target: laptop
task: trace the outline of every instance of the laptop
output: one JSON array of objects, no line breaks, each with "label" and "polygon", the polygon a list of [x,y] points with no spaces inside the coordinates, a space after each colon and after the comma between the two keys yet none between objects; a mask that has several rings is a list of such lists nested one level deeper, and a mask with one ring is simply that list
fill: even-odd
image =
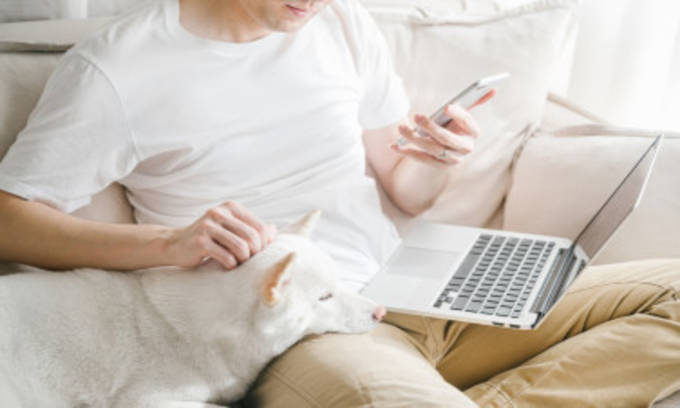
[{"label": "laptop", "polygon": [[409,231],[381,269],[364,289],[362,294],[385,306],[390,311],[520,329],[536,329],[578,275],[597,255],[606,243],[639,203],[653,167],[663,135],[658,135],[614,191],[583,229],[574,241],[560,237],[423,222],[419,222]]}]

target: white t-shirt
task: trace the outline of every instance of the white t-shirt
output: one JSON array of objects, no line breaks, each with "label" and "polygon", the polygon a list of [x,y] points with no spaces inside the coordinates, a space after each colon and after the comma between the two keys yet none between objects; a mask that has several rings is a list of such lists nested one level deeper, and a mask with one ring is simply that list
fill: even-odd
[{"label": "white t-shirt", "polygon": [[27,124],[0,165],[0,189],[70,212],[88,203],[91,196],[117,180],[126,187],[138,222],[182,227],[193,222],[209,208],[232,199],[242,204],[263,220],[282,226],[317,207],[324,213],[312,237],[341,264],[343,282],[357,290],[366,283],[398,243],[397,230],[381,211],[374,179],[365,176],[365,156],[361,130],[386,126],[406,117],[409,105],[400,79],[394,72],[387,44],[367,11],[355,0],[336,0],[295,33],[273,33],[249,43],[229,43],[196,37],[180,26],[178,0],[163,0],[134,11],[69,51],[56,68]]}]

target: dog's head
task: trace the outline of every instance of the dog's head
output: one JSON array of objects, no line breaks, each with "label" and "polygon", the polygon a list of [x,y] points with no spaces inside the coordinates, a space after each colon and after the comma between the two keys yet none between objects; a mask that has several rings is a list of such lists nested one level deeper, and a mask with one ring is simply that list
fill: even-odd
[{"label": "dog's head", "polygon": [[373,328],[385,313],[384,308],[367,298],[344,288],[338,281],[338,269],[333,259],[324,251],[310,240],[309,236],[320,216],[320,211],[314,211],[293,224],[283,229],[272,244],[255,257],[251,261],[267,263],[266,271],[260,284],[261,306],[258,318],[263,327],[271,326],[272,330],[285,327],[288,332],[302,335],[329,332],[355,333],[367,331]]}]

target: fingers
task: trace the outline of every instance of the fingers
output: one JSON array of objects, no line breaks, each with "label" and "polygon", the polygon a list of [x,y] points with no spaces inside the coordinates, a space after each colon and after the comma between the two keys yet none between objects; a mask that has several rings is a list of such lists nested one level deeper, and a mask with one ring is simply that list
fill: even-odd
[{"label": "fingers", "polygon": [[400,125],[398,128],[399,133],[408,141],[417,146],[423,150],[435,155],[441,150],[441,145],[430,138],[419,136],[416,131],[404,125]]},{"label": "fingers", "polygon": [[474,103],[467,108],[469,110],[486,102],[492,98],[496,93],[496,89],[491,89],[483,96]]},{"label": "fingers", "polygon": [[212,240],[233,254],[239,263],[244,262],[257,252],[253,252],[251,239],[245,239],[228,229],[227,229],[211,220],[207,222],[206,227],[208,234]]},{"label": "fingers", "polygon": [[228,270],[231,270],[238,266],[238,262],[234,256],[228,251],[219,245],[211,241],[206,243],[205,248],[207,254],[205,258],[212,258],[218,262]]},{"label": "fingers", "polygon": [[[210,242],[205,245],[207,255],[205,256],[206,260],[210,258],[214,259],[224,266],[226,270],[231,270],[237,267],[241,263],[245,262],[250,257],[242,255],[245,253],[243,248],[236,243],[236,251],[241,253],[242,257],[238,259],[233,255],[234,251],[234,246],[229,245],[229,240],[227,237],[227,241],[220,241],[220,245],[214,242]],[[275,237],[277,230],[276,226],[270,224],[265,227],[268,229],[268,236]],[[230,236],[227,232],[226,237]],[[238,237],[234,240],[237,241]],[[226,246],[229,250],[225,249]]]},{"label": "fingers", "polygon": [[390,147],[399,153],[412,158],[420,162],[436,167],[443,168],[447,167],[451,164],[456,164],[453,162],[449,162],[449,160],[457,160],[451,158],[446,160],[446,161],[435,157],[429,153],[414,149],[410,148],[402,147],[394,144]]},{"label": "fingers", "polygon": [[247,224],[222,207],[214,207],[207,211],[206,216],[215,223],[210,225],[210,229],[211,235],[215,238],[224,238],[217,241],[221,243],[235,241],[239,244],[231,244],[231,246],[225,246],[229,249],[234,249],[238,252],[233,252],[241,262],[258,252],[263,248],[262,238],[256,229]]},{"label": "fingers", "polygon": [[[433,164],[456,164],[462,160],[462,156],[458,154],[454,151],[443,145],[432,138],[425,138],[418,136],[416,132],[408,127],[403,125],[398,128],[401,135],[424,151],[407,148],[397,143],[392,145],[392,148],[397,151],[408,155],[422,162]],[[447,152],[446,156],[440,156],[444,148]]]},{"label": "fingers", "polygon": [[[468,135],[475,139],[478,138],[481,132],[479,126],[476,121],[470,113],[469,110],[464,109],[456,104],[446,106],[445,112],[452,120],[450,124],[447,127],[451,129],[455,133]],[[484,99],[486,96],[480,99]]]},{"label": "fingers", "polygon": [[231,211],[234,216],[256,230],[260,238],[260,242],[265,245],[269,243],[273,240],[275,234],[272,236],[272,229],[252,214],[249,210],[238,203],[233,201],[227,201],[222,205]]},{"label": "fingers", "polygon": [[261,250],[275,238],[277,231],[274,225],[264,223],[256,217],[248,210],[236,202],[228,201],[220,206],[209,209],[204,216],[203,229],[213,243],[201,243],[207,255],[215,259],[228,269],[232,269],[242,263]]},{"label": "fingers", "polygon": [[267,224],[266,227],[266,237],[265,242],[268,244],[272,242],[276,236],[278,232],[277,227],[273,224]]},{"label": "fingers", "polygon": [[[415,122],[431,137],[439,143],[437,154],[442,148],[447,148],[459,152],[463,155],[468,154],[474,149],[474,140],[468,136],[477,137],[478,133],[472,134],[468,134],[468,132],[461,132],[461,134],[455,134],[450,129],[444,128],[438,125],[431,119],[422,115],[415,115]],[[464,116],[455,110],[456,116],[451,118],[457,123],[457,118],[461,118]],[[447,106],[447,114],[449,110]]]},{"label": "fingers", "polygon": [[[476,139],[479,135],[479,128],[476,122],[469,112],[456,105],[448,105],[445,111],[452,120],[446,127],[442,127],[429,118],[422,115],[415,115],[415,121],[419,128],[415,130],[403,125],[398,128],[403,140],[411,142],[417,149],[403,147],[405,143],[397,142],[390,147],[394,150],[422,162],[434,165],[453,165],[461,162],[465,156],[473,151]],[[478,103],[493,96],[493,93],[487,93]]]},{"label": "fingers", "polygon": [[187,227],[173,228],[167,236],[164,247],[165,255],[169,264],[185,267],[192,268],[205,263],[211,258],[229,270],[244,262],[274,240],[277,233],[276,226],[263,222],[239,204],[232,201],[219,205],[206,211],[203,216]]}]

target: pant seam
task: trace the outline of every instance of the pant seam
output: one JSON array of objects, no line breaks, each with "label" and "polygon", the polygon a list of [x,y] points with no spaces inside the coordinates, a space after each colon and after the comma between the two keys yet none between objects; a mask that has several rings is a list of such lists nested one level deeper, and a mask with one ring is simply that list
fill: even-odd
[{"label": "pant seam", "polygon": [[566,355],[561,355],[560,358],[555,361],[553,361],[548,371],[546,372],[535,381],[530,383],[528,381],[526,386],[520,388],[516,393],[514,393],[515,398],[513,398],[507,393],[500,389],[500,383],[497,387],[495,384],[490,384],[500,391],[509,398],[509,403],[511,403],[513,408],[518,406],[514,403],[514,399],[520,396],[528,390],[529,388],[534,387],[538,384],[544,379],[548,377],[567,357]]},{"label": "pant seam", "polygon": [[276,378],[290,390],[311,405],[318,408],[322,408],[322,405],[316,401],[312,396],[296,387],[282,374],[274,368],[269,368],[269,374]]},{"label": "pant seam", "polygon": [[430,321],[427,318],[420,316],[427,331],[427,335],[432,342],[434,347],[434,353],[436,353],[436,357],[432,352],[429,352],[427,358],[430,362],[430,364],[436,367],[443,354],[443,344],[439,344],[435,335]]},{"label": "pant seam", "polygon": [[[644,281],[620,281],[618,282],[609,282],[595,285],[580,289],[572,292],[568,292],[565,296],[569,294],[577,293],[613,284],[630,284],[632,283],[653,286],[657,288],[671,292],[673,298],[677,300],[680,296],[680,292],[671,286],[665,286],[657,283]],[[513,394],[518,397],[531,387],[535,386],[552,373],[567,356],[562,356],[557,360],[552,362],[550,369],[543,375],[535,381],[526,385]],[[487,382],[487,384],[495,389],[500,393],[509,398],[509,401],[513,407],[517,407],[513,399],[497,385]]]},{"label": "pant seam", "polygon": [[516,408],[517,406],[512,398],[502,389],[494,384],[491,384],[492,387],[497,390],[498,393],[502,396],[505,401],[504,406],[508,406],[509,405],[511,407]]},{"label": "pant seam", "polygon": [[515,408],[517,407],[513,400],[505,391],[495,384],[488,382],[487,382],[483,384],[482,385],[492,389],[493,390],[503,399],[503,403],[502,403],[501,407],[509,406]]}]

